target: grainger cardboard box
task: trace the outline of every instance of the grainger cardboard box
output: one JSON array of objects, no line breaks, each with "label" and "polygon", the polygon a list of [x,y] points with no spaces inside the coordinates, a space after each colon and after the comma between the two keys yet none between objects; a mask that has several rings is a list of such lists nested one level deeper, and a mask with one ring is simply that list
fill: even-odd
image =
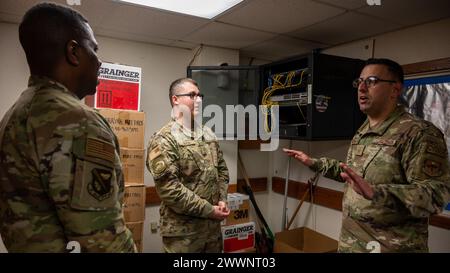
[{"label": "grainger cardboard box", "polygon": [[230,215],[220,223],[224,226],[245,223],[250,221],[250,207],[249,196],[244,194],[238,193],[228,193],[227,198],[227,204],[230,210]]},{"label": "grainger cardboard box", "polygon": [[144,222],[140,221],[142,222],[127,222],[126,225],[128,228],[133,234],[133,239],[139,252],[142,252],[143,248],[142,239],[143,241],[143,230]]},{"label": "grainger cardboard box", "polygon": [[144,221],[145,217],[145,185],[125,185],[124,202],[124,217],[126,222],[135,222]]},{"label": "grainger cardboard box", "polygon": [[254,247],[255,243],[255,222],[248,222],[248,223],[226,226],[221,227],[222,233],[224,252],[228,253],[229,252],[234,252]]},{"label": "grainger cardboard box", "polygon": [[107,120],[118,138],[121,148],[144,149],[145,119],[145,113],[136,111],[124,110],[119,110],[103,108],[97,109],[102,116]]},{"label": "grainger cardboard box", "polygon": [[290,230],[279,232],[275,234],[274,253],[318,253],[337,252],[338,242],[333,239],[306,227],[301,227]]},{"label": "grainger cardboard box", "polygon": [[126,185],[133,184],[144,184],[144,177],[145,155],[145,149],[135,149],[121,148],[120,150],[121,154],[121,158],[125,183]]}]

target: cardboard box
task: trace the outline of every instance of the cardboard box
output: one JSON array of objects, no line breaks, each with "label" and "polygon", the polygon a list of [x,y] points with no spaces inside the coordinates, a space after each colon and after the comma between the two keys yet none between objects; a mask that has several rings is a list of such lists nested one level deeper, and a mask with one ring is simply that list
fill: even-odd
[{"label": "cardboard box", "polygon": [[220,223],[224,226],[229,225],[233,225],[237,224],[246,223],[250,221],[250,205],[249,196],[244,194],[238,193],[229,193],[227,196],[227,204],[230,211],[230,215]]},{"label": "cardboard box", "polygon": [[126,185],[133,184],[140,184],[140,185],[144,184],[144,175],[145,153],[145,149],[135,149],[121,148],[120,150],[121,154],[121,158],[125,183]]},{"label": "cardboard box", "polygon": [[110,125],[117,137],[119,141],[121,148],[144,149],[145,119],[145,113],[143,112],[124,110],[120,110],[101,108],[97,109],[102,116],[108,121]]},{"label": "cardboard box", "polygon": [[320,253],[337,252],[338,242],[333,239],[306,227],[302,227],[286,231],[279,232],[275,234],[274,253]]},{"label": "cardboard box", "polygon": [[124,217],[126,222],[135,222],[144,221],[145,217],[145,185],[126,185],[125,188],[123,209],[124,213]]},{"label": "cardboard box", "polygon": [[126,223],[126,225],[128,228],[133,234],[133,239],[139,252],[142,252],[143,248],[142,239],[143,241],[143,232],[144,222],[140,221],[142,222],[130,222]]},{"label": "cardboard box", "polygon": [[226,226],[222,227],[222,234],[224,251],[225,253],[234,252],[254,247],[255,243],[255,222],[248,222],[250,223],[241,224]]}]

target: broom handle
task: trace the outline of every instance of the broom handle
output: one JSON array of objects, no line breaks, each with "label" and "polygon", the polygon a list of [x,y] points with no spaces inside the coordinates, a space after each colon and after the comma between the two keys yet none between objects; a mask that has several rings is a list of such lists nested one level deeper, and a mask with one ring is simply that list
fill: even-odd
[{"label": "broom handle", "polygon": [[293,222],[305,199],[309,192],[311,195],[311,200],[313,197],[312,187],[316,187],[315,186],[317,183],[319,176],[318,178],[319,173],[316,173],[314,177],[308,180],[307,184],[307,188],[304,193],[300,202],[290,220],[285,230],[289,230],[289,229]]},{"label": "broom handle", "polygon": [[294,221],[295,218],[303,203],[305,199],[309,192],[309,188],[308,186],[303,195],[300,202],[291,218],[285,230],[289,230],[290,227]]},{"label": "broom handle", "polygon": [[253,205],[257,215],[259,219],[262,223],[266,230],[269,237],[272,239],[274,238],[273,234],[263,216],[257,204],[251,187],[250,182],[241,158],[238,150],[238,162],[239,168],[241,171],[244,177],[244,179],[246,183],[246,187],[248,190],[247,194],[248,193]]}]

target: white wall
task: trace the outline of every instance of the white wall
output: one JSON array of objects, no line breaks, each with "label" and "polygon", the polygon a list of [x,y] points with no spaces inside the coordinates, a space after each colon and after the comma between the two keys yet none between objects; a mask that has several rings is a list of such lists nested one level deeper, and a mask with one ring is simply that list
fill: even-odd
[{"label": "white wall", "polygon": [[13,103],[16,101],[20,94],[27,86],[29,71],[26,61],[25,55],[20,45],[18,35],[18,26],[14,24],[10,24],[0,23],[0,60],[2,60],[2,66],[0,76],[0,94],[1,98],[0,103],[0,116],[2,117]]}]

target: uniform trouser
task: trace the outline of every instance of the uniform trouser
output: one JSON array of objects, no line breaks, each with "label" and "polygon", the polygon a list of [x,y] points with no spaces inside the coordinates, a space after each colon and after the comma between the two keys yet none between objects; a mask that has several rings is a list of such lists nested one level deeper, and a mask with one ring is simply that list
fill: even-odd
[{"label": "uniform trouser", "polygon": [[221,253],[223,250],[223,245],[221,233],[220,228],[219,230],[197,234],[184,236],[168,237],[164,236],[162,237],[164,252],[169,253]]}]

